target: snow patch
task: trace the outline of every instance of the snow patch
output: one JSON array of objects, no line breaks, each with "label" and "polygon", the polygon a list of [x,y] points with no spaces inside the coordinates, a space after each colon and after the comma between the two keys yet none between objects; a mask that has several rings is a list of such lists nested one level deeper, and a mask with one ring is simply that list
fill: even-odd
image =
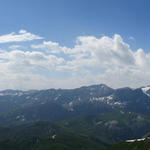
[{"label": "snow patch", "polygon": [[55,99],[55,101],[59,99],[60,96],[61,98],[61,94],[60,94],[56,97],[55,97],[54,101]]},{"label": "snow patch", "polygon": [[139,141],[143,141],[147,138],[142,138],[140,139],[135,139],[131,140],[127,140],[125,141],[130,143],[131,142]]},{"label": "snow patch", "polygon": [[150,90],[150,87],[143,87],[145,88],[141,88],[144,94],[145,94],[150,97],[150,94],[147,93],[148,90]]}]

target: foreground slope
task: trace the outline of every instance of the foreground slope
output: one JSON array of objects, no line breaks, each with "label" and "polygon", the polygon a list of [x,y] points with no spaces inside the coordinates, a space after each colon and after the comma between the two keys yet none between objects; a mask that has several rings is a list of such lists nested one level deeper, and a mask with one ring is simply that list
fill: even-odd
[{"label": "foreground slope", "polygon": [[65,134],[60,134],[55,136],[54,136],[47,139],[35,138],[37,137],[26,139],[27,140],[11,141],[10,140],[2,141],[0,143],[0,150],[92,150],[102,150],[105,148],[102,145],[88,139],[89,138],[84,138],[82,137]]},{"label": "foreground slope", "polygon": [[[89,143],[96,143],[92,146],[97,145],[102,148],[107,147],[108,147],[121,141],[124,141],[130,139],[140,138],[149,134],[150,130],[150,118],[142,115],[131,112],[119,110],[114,111],[116,112],[102,114],[98,115],[87,115],[76,117],[62,121],[52,122],[47,122],[43,121],[37,122],[32,122],[25,124],[15,126],[5,127],[1,127],[0,130],[1,134],[0,135],[0,141],[3,141],[2,146],[6,141],[6,145],[13,144],[15,145],[23,142],[23,141],[28,143],[28,139],[37,138],[43,140],[51,139],[56,138],[56,139],[62,135],[64,135],[60,137],[62,142],[68,142],[67,146],[68,145],[74,142],[74,138],[79,140],[77,140],[77,141],[84,145],[84,144],[88,146],[88,144],[85,144],[84,141],[89,141]],[[54,145],[53,143],[49,143],[50,145]],[[66,139],[70,139],[71,140],[66,140]],[[65,143],[60,143],[63,144]],[[83,145],[82,148],[84,147]]]}]

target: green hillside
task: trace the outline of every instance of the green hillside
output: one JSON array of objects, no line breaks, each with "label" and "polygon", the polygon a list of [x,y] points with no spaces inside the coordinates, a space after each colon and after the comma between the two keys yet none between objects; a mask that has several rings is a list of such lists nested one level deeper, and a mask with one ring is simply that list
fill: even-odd
[{"label": "green hillside", "polygon": [[119,110],[112,113],[108,113],[97,115],[88,115],[76,117],[67,120],[55,122],[41,121],[36,122],[32,122],[25,124],[7,127],[0,127],[0,150],[27,150],[25,149],[32,150],[40,150],[53,149],[58,150],[56,149],[75,150],[73,149],[80,150],[101,150],[117,143],[121,141],[126,141],[124,140],[131,139],[140,138],[145,135],[148,135],[150,130],[150,118],[136,113]]},{"label": "green hillside", "polygon": [[104,146],[88,139],[88,138],[76,136],[71,135],[67,134],[58,134],[60,135],[55,135],[48,138],[49,139],[34,138],[30,138],[25,140],[21,140],[15,141],[9,140],[1,141],[0,144],[0,150],[100,150],[104,149]]},{"label": "green hillside", "polygon": [[87,135],[94,138],[97,138],[104,142],[104,143],[113,144],[119,141],[123,141],[129,139],[140,138],[146,134],[150,131],[150,118],[146,116],[144,116],[140,114],[135,113],[126,111],[120,111],[122,110],[111,113],[107,113],[99,115],[94,115],[82,116],[70,119],[63,122],[62,125],[65,129],[72,131],[81,135]]}]

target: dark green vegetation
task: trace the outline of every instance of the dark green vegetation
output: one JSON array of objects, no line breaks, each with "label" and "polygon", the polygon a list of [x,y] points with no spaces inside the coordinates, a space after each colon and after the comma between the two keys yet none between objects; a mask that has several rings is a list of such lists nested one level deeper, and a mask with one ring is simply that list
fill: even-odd
[{"label": "dark green vegetation", "polygon": [[47,138],[49,139],[34,138],[30,138],[26,140],[22,140],[14,141],[7,140],[0,142],[0,150],[96,150],[103,149],[104,147],[97,143],[86,138],[83,138],[78,136],[74,136],[66,134],[59,134],[61,135],[56,135],[56,137],[55,138],[51,137]]},{"label": "dark green vegetation", "polygon": [[138,141],[129,143],[125,142],[120,142],[122,143],[116,144],[116,145],[109,148],[106,150],[150,150],[150,140],[149,139],[142,141]]},{"label": "dark green vegetation", "polygon": [[74,118],[63,122],[63,126],[67,128],[68,132],[70,129],[74,131],[83,135],[86,133],[87,135],[91,135],[93,137],[99,137],[102,141],[101,137],[107,137],[108,141],[112,143],[115,141],[120,141],[129,139],[140,138],[146,134],[150,131],[150,118],[139,114],[123,111],[118,111],[111,113],[107,113],[100,115],[86,116]]},{"label": "dark green vegetation", "polygon": [[[120,141],[123,141],[128,139],[132,139],[139,138],[149,133],[150,129],[150,118],[139,114],[133,113],[126,111],[119,110],[112,113],[107,113],[99,115],[89,115],[77,117],[63,121],[55,122],[49,122],[45,121],[28,123],[22,125],[7,127],[0,128],[0,141],[1,139],[0,147],[8,146],[6,150],[13,147],[17,150],[23,150],[29,146],[29,150],[34,148],[35,150],[44,148],[44,150],[50,148],[60,149],[61,148],[74,150],[72,149],[81,149],[86,150],[90,149],[94,150],[103,149],[112,145]],[[36,143],[35,139],[40,142]]]}]

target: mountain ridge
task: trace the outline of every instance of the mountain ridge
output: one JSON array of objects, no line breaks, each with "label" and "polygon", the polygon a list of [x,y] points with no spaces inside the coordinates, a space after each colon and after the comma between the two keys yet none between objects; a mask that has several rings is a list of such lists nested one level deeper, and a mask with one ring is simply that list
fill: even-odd
[{"label": "mountain ridge", "polygon": [[72,89],[61,89],[33,90],[29,91],[11,90],[0,91],[0,124],[3,122],[24,122],[32,120],[51,120],[49,121],[68,119],[66,118],[81,115],[92,114],[96,114],[115,111],[117,109],[123,109],[147,115],[150,115],[150,97],[143,92],[142,88],[133,89],[128,87],[116,89],[113,89],[104,84],[100,84],[98,85],[84,86],[80,88]]}]

